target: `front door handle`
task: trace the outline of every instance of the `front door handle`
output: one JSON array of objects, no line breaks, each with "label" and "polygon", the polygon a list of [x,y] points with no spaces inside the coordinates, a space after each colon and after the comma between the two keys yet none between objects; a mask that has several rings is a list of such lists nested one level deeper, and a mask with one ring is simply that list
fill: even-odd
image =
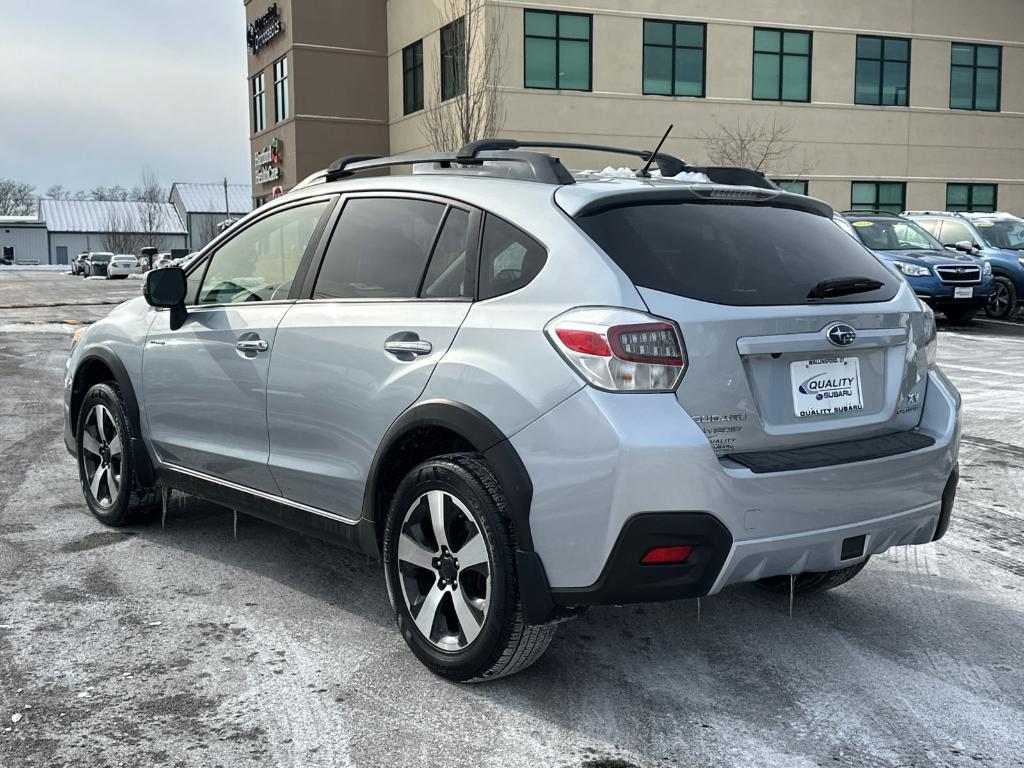
[{"label": "front door handle", "polygon": [[421,340],[390,340],[385,342],[384,348],[387,352],[401,356],[404,355],[429,355],[432,351],[432,345],[429,341]]},{"label": "front door handle", "polygon": [[245,352],[263,352],[269,350],[269,344],[266,340],[260,339],[250,340],[239,340],[236,344],[236,349]]}]

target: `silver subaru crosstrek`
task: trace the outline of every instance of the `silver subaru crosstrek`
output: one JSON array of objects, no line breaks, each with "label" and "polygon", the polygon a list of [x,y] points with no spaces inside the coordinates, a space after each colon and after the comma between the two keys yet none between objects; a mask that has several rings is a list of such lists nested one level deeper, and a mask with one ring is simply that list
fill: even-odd
[{"label": "silver subaru crosstrek", "polygon": [[[558,159],[521,142],[488,139],[453,153],[391,158],[344,158],[223,233],[186,267],[149,272],[141,298],[127,302],[75,337],[65,382],[66,444],[76,457],[86,501],[99,521],[116,527],[144,519],[172,489],[379,556],[400,632],[416,656],[435,673],[464,682],[517,673],[541,656],[559,624],[590,606],[701,597],[742,581],[803,592],[834,588],[854,577],[875,553],[939,539],[948,526],[957,480],[960,397],[935,364],[935,321],[901,276],[835,226],[826,203],[781,191],[759,174],[741,169],[691,167],[668,155],[626,150],[647,162],[635,173],[569,173]],[[381,170],[411,164],[412,174],[381,176]]]}]

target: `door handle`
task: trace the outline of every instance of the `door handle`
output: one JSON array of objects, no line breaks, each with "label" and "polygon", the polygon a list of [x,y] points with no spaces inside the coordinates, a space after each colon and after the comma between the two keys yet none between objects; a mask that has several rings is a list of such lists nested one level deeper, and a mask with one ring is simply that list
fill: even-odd
[{"label": "door handle", "polygon": [[269,348],[269,344],[266,340],[260,339],[246,339],[237,341],[236,345],[236,349],[243,352],[248,352],[257,353],[267,351]]},{"label": "door handle", "polygon": [[429,355],[432,351],[432,345],[429,341],[421,340],[390,340],[385,342],[384,348],[387,352],[398,355]]}]

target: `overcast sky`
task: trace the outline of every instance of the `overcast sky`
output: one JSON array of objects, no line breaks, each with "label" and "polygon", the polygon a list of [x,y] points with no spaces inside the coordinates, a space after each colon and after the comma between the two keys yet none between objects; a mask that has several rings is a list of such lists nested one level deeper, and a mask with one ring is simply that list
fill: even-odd
[{"label": "overcast sky", "polygon": [[0,61],[0,176],[34,184],[39,195],[54,183],[73,190],[120,184],[129,188],[137,183],[143,166],[152,168],[166,187],[175,181],[216,181],[249,182],[244,6],[239,0],[0,0]]}]

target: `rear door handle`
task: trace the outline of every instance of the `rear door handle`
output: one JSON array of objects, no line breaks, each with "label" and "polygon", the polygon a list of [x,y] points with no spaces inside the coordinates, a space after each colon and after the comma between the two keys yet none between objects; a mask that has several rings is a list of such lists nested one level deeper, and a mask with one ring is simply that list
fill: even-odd
[{"label": "rear door handle", "polygon": [[390,340],[385,342],[385,350],[390,353],[400,355],[406,354],[419,355],[429,355],[432,351],[432,345],[429,341],[421,340]]}]

